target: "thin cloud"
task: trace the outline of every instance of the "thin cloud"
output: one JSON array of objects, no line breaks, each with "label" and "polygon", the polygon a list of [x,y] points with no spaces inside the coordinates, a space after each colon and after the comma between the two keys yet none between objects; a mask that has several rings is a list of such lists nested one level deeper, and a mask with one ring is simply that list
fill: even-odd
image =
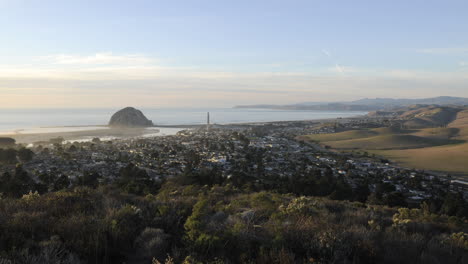
[{"label": "thin cloud", "polygon": [[338,72],[343,73],[344,73],[344,72],[340,65],[338,64],[336,64],[335,67]]},{"label": "thin cloud", "polygon": [[360,68],[351,67],[347,66],[339,65],[341,64],[336,63],[333,67],[329,67],[327,70],[328,72],[344,74],[364,75],[367,76],[373,75],[373,76],[377,75],[375,70]]},{"label": "thin cloud", "polygon": [[39,59],[46,63],[65,65],[146,65],[150,64],[155,63],[155,59],[139,54],[115,55],[110,52],[105,53],[97,53],[92,55],[86,56],[79,55],[61,54],[42,57]]},{"label": "thin cloud", "polygon": [[450,48],[433,48],[419,49],[416,51],[420,53],[433,54],[463,54],[468,53],[468,48],[462,47],[454,47]]},{"label": "thin cloud", "polygon": [[[259,72],[247,73],[202,69],[195,67],[173,67],[164,65],[160,65],[160,61],[155,58],[140,54],[115,54],[108,52],[89,55],[60,54],[38,57],[34,59],[32,64],[20,65],[13,67],[9,65],[0,65],[0,78],[7,79],[46,79],[69,80],[150,80],[163,78],[209,79],[230,79],[239,77],[246,78],[263,78],[267,76],[296,76],[304,75],[307,73],[295,72]],[[282,67],[281,63],[270,64],[269,67]]]},{"label": "thin cloud", "polygon": [[398,92],[405,96],[412,97],[422,94],[433,95],[439,93],[442,89],[449,94],[460,96],[468,96],[466,89],[468,82],[468,75],[465,71],[449,72],[430,72],[401,69],[380,69],[356,68],[333,63],[329,67],[301,72],[266,72],[262,71],[252,72],[223,71],[219,69],[205,69],[198,67],[173,67],[161,64],[157,59],[141,55],[145,60],[134,59],[132,55],[107,54],[82,56],[65,55],[61,57],[49,56],[31,64],[22,66],[0,65],[0,105],[4,107],[41,106],[45,105],[61,107],[115,106],[129,104],[133,102],[143,106],[175,106],[190,105],[199,106],[201,101],[205,105],[215,106],[257,103],[272,103],[283,104],[304,101],[304,97],[327,101],[354,97],[389,97]]},{"label": "thin cloud", "polygon": [[[31,106],[40,107],[45,105],[53,107],[89,107],[94,106],[111,107],[133,103],[147,107],[169,107],[189,105],[230,106],[240,104],[273,103],[278,104],[286,104],[304,101],[304,98],[314,98],[314,100],[331,101],[342,100],[346,98],[373,97],[390,97],[396,93],[409,97],[413,97],[422,95],[437,95],[442,88],[448,94],[456,96],[467,96],[466,88],[468,77],[463,77],[461,72],[443,76],[429,72],[425,73],[406,71],[381,72],[380,75],[372,76],[361,72],[351,75],[343,75],[339,77],[331,75],[325,76],[318,74],[296,75],[280,74],[270,75],[266,73],[248,74],[235,73],[221,78],[199,78],[195,72],[193,76],[169,75],[156,76],[151,79],[98,79],[94,80],[86,79],[75,80],[71,79],[0,79],[0,106],[5,107],[14,107]],[[341,69],[346,72],[346,67]]]},{"label": "thin cloud", "polygon": [[330,52],[324,49],[322,49],[322,54],[323,52],[326,56],[331,57],[331,56]]},{"label": "thin cloud", "polygon": [[[333,71],[340,73],[340,74],[344,74],[344,71],[342,67],[336,62],[335,61],[335,66],[333,67]],[[324,54],[331,59],[332,59],[332,55],[331,54],[328,50],[324,49],[322,49],[322,53]]]}]

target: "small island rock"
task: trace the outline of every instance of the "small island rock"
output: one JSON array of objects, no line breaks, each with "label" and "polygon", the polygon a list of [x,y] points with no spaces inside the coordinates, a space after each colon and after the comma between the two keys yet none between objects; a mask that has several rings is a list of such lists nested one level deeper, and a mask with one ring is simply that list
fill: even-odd
[{"label": "small island rock", "polygon": [[151,120],[147,119],[141,111],[136,109],[132,107],[127,107],[125,108],[120,110],[114,114],[111,118],[109,122],[109,126],[116,127],[148,127],[153,126],[153,124]]}]

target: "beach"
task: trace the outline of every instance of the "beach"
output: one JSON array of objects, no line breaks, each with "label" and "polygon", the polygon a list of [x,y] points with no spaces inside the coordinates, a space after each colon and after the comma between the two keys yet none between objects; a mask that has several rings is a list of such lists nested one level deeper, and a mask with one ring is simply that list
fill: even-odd
[{"label": "beach", "polygon": [[168,135],[174,135],[183,128],[150,127],[152,128],[115,128],[105,127],[97,128],[93,127],[89,130],[78,126],[74,131],[52,132],[48,131],[39,133],[18,133],[14,134],[10,133],[4,134],[0,134],[0,137],[9,137],[15,139],[17,143],[25,144],[47,142],[51,139],[61,137],[66,141],[90,141],[94,138],[99,138],[102,140],[109,140],[122,138],[141,137],[161,136]]}]

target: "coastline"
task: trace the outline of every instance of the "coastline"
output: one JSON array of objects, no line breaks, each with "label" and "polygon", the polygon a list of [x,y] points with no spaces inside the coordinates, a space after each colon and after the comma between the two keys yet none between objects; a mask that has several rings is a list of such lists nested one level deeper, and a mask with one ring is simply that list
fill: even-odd
[{"label": "coastline", "polygon": [[147,134],[153,134],[158,133],[157,128],[153,129],[139,128],[102,128],[104,129],[85,130],[77,131],[42,133],[18,134],[0,134],[0,137],[9,137],[15,139],[17,143],[27,144],[41,142],[47,142],[51,139],[61,137],[66,141],[83,140],[91,139],[96,137],[100,138],[104,138],[108,137],[113,138],[127,138],[143,136]]},{"label": "coastline", "polygon": [[[140,128],[112,128],[105,125],[62,126],[39,127],[45,129],[49,128],[53,129],[72,128],[79,129],[74,131],[47,132],[31,133],[0,133],[0,137],[9,137],[15,139],[17,143],[25,144],[36,143],[46,143],[51,139],[61,137],[66,141],[75,141],[90,140],[93,138],[126,138],[155,136],[174,135],[178,131],[186,129],[195,129],[207,126],[204,124],[182,125],[158,125],[154,127]],[[210,124],[214,127],[226,128],[255,126],[268,125],[279,125],[283,126],[288,124],[301,122],[304,123],[325,123],[340,120],[340,122],[345,122],[366,117],[366,115],[358,115],[353,117],[339,118],[310,119],[306,120],[282,121],[250,122],[245,122],[221,124]],[[83,128],[94,128],[88,130]]]}]

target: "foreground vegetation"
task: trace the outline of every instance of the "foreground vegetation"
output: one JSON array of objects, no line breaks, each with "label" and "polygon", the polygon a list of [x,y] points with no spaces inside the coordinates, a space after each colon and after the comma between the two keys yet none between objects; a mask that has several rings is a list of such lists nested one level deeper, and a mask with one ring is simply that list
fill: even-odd
[{"label": "foreground vegetation", "polygon": [[[259,185],[218,179],[211,174],[185,174],[162,183],[150,180],[134,166],[127,166],[121,173],[118,180],[112,184],[98,184],[96,175],[87,175],[68,188],[44,193],[32,192],[22,196],[18,193],[10,192],[0,200],[0,263],[160,263],[444,263],[465,263],[468,259],[468,223],[466,219],[466,203],[454,194],[437,207],[437,203],[424,203],[420,210],[376,205],[379,197],[370,197],[359,202],[331,200],[340,199],[358,200],[352,193],[345,196],[335,191],[346,193],[346,189],[340,189],[338,183],[331,182],[330,190],[303,186],[297,182],[279,182],[274,186]],[[323,197],[301,196],[305,193],[314,193]],[[16,173],[26,179],[19,166]],[[452,207],[463,211],[450,211]]]}]

